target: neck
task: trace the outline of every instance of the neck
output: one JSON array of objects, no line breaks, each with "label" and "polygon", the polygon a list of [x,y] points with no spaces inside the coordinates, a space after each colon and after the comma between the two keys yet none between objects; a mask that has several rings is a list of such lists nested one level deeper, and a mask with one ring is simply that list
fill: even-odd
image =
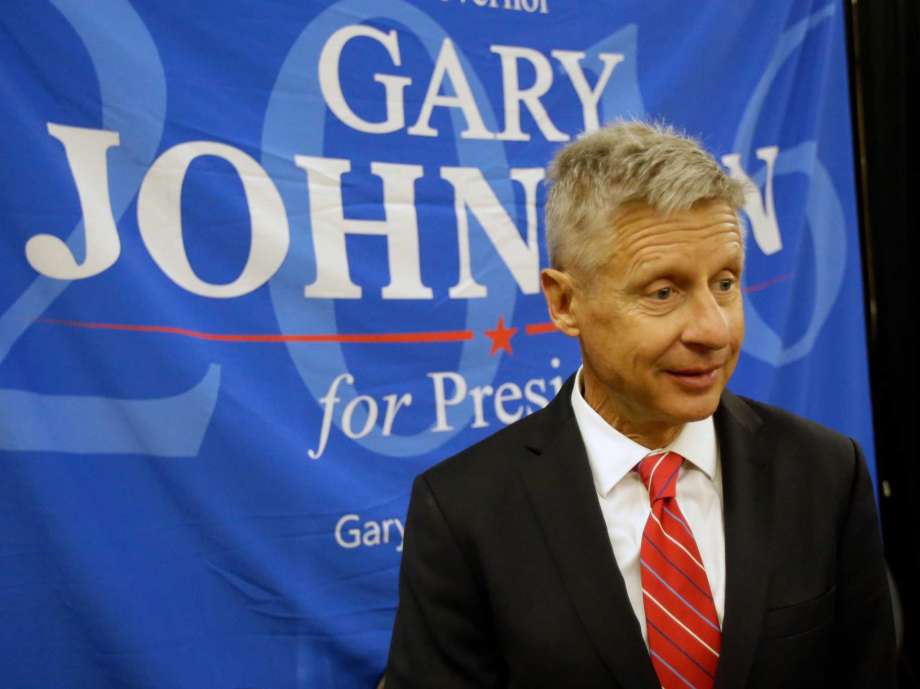
[{"label": "neck", "polygon": [[585,376],[583,368],[581,393],[587,404],[593,409],[612,427],[638,444],[651,450],[665,447],[675,440],[683,428],[684,423],[675,425],[672,423],[638,418],[640,415],[630,415],[623,405],[617,404],[614,398],[601,386],[594,384],[589,376]]}]

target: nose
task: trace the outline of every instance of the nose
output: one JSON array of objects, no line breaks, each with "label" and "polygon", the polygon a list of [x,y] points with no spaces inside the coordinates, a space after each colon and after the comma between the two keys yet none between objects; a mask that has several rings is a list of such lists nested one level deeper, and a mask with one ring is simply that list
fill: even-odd
[{"label": "nose", "polygon": [[688,305],[687,319],[682,336],[682,340],[685,345],[714,350],[720,349],[729,345],[731,336],[730,317],[726,307],[720,304],[713,293],[707,289],[698,291]]}]

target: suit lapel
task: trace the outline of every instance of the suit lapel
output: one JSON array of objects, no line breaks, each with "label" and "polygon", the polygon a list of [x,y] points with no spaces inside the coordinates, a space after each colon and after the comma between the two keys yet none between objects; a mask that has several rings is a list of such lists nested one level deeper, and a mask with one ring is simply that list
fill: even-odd
[{"label": "suit lapel", "polygon": [[651,663],[636,619],[628,599],[624,583],[614,557],[594,486],[581,436],[570,406],[571,378],[549,407],[540,413],[545,417],[528,448],[529,455],[521,467],[521,473],[537,517],[563,583],[586,630],[599,655],[622,687],[629,689],[656,689],[660,686]]},{"label": "suit lapel", "polygon": [[761,422],[755,412],[743,401],[726,391],[715,417],[716,432],[719,439],[723,482],[723,502],[726,566],[726,592],[722,647],[714,689],[734,689],[745,686],[760,632],[765,608],[770,566],[769,554],[772,499],[772,474],[770,461],[773,440],[758,432]]}]

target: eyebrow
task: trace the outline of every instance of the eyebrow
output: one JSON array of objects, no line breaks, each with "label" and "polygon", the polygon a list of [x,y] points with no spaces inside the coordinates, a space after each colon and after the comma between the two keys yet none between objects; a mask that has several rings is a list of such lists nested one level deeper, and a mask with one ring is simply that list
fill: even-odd
[{"label": "eyebrow", "polygon": [[[681,257],[668,260],[647,260],[629,270],[627,276],[629,282],[637,281],[644,284],[660,279],[665,279],[680,275],[686,272],[680,267]],[[743,252],[733,253],[732,257],[727,257],[714,276],[723,271],[729,271],[739,276],[744,266],[744,257]]]}]

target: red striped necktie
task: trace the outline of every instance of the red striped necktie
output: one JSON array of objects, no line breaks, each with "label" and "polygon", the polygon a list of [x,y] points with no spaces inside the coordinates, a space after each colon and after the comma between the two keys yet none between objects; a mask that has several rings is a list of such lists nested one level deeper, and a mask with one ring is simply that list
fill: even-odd
[{"label": "red striped necktie", "polygon": [[709,689],[713,687],[721,646],[721,631],[707,575],[697,546],[688,523],[678,506],[676,495],[677,480],[683,457],[673,452],[658,452],[647,456],[636,467],[649,493],[651,505],[651,513],[644,530],[640,553],[641,580],[651,659],[663,689]]}]

